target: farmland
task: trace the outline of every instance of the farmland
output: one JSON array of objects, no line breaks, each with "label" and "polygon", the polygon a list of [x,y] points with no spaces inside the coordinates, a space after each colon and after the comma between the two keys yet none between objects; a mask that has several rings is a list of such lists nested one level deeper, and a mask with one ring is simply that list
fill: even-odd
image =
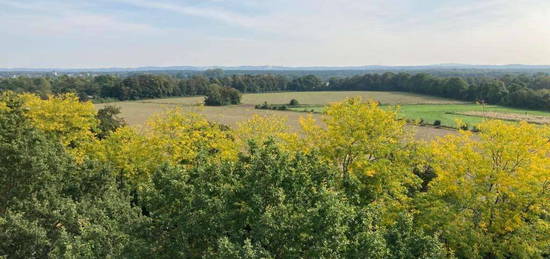
[{"label": "farmland", "polygon": [[[376,100],[384,104],[394,105],[395,104],[459,104],[464,102],[448,99],[407,93],[374,91],[334,91],[330,92],[324,91],[322,92],[288,92],[253,94],[244,94],[242,98],[241,105],[236,105],[220,107],[210,106],[199,107],[205,97],[183,97],[130,101],[110,103],[110,104],[122,107],[122,114],[130,124],[135,125],[143,124],[150,115],[160,112],[168,108],[176,106],[182,107],[188,110],[195,111],[205,115],[209,119],[228,125],[233,125],[239,121],[244,120],[253,114],[275,114],[289,117],[289,122],[292,126],[296,126],[297,119],[303,115],[277,111],[271,111],[255,110],[254,105],[261,104],[265,102],[272,104],[280,104],[287,103],[292,99],[297,99],[302,104],[310,106],[320,112],[323,106],[333,102],[344,100],[346,98],[359,96],[366,100]],[[97,104],[96,107],[102,107],[108,104]]]},{"label": "farmland", "polygon": [[[210,120],[230,126],[234,126],[239,122],[247,120],[254,114],[265,115],[275,115],[287,120],[288,124],[291,129],[299,129],[299,118],[306,115],[298,112],[286,111],[258,110],[253,105],[265,103],[287,103],[292,99],[297,99],[300,103],[310,105],[320,110],[323,105],[342,100],[349,97],[360,96],[364,99],[368,99],[377,100],[384,104],[459,104],[463,102],[453,100],[407,93],[391,92],[337,91],[339,92],[295,92],[252,94],[244,94],[242,100],[242,104],[219,107],[207,106],[198,106],[203,101],[203,97],[187,97],[158,99],[134,101],[117,102],[105,104],[95,104],[98,109],[107,105],[113,105],[121,107],[121,116],[131,125],[138,127],[142,126],[148,118],[152,115],[174,107],[180,107],[185,110],[200,113]],[[454,133],[454,131],[445,129],[437,129],[430,127],[415,127],[415,133],[417,138],[422,139],[431,139],[437,136],[442,136]],[[320,119],[320,114],[315,113],[311,115],[316,119]]]},{"label": "farmland", "polygon": [[301,104],[316,105],[325,105],[334,102],[341,101],[346,98],[359,96],[366,100],[374,100],[378,101],[382,104],[459,104],[465,102],[450,99],[402,92],[378,91],[322,91],[318,92],[288,92],[278,93],[256,94],[245,94],[242,101],[245,104],[261,104],[265,102],[272,104],[282,104],[287,103],[292,99],[298,100]]},{"label": "farmland", "polygon": [[[346,98],[359,96],[366,100],[376,100],[383,104],[460,104],[465,102],[450,99],[402,92],[378,91],[319,91],[317,92],[278,92],[272,93],[244,94],[241,101],[242,105],[252,105],[261,104],[265,102],[272,104],[282,104],[287,103],[292,99],[298,100],[301,104],[316,105],[325,105],[334,102],[341,101]],[[170,98],[146,100],[136,101],[142,103],[175,104],[186,105],[197,104],[203,101],[204,97],[179,97],[175,98]]]},{"label": "farmland", "polygon": [[491,118],[495,119],[518,120],[529,120],[533,119],[533,123],[538,118],[541,122],[540,118],[545,117],[550,119],[550,112],[536,111],[522,109],[518,109],[492,105],[485,106],[473,104],[467,104],[465,105],[404,105],[400,107],[400,114],[405,118],[417,120],[423,119],[427,123],[432,123],[436,120],[440,120],[442,125],[452,127],[456,125],[455,121],[459,120],[470,125],[474,125],[478,124],[484,120]]},{"label": "farmland", "polygon": [[242,100],[242,104],[220,107],[210,107],[198,105],[203,102],[203,97],[187,97],[117,102],[105,104],[96,104],[97,109],[108,105],[114,105],[122,108],[122,116],[132,125],[139,125],[144,123],[149,116],[175,106],[182,107],[187,110],[198,112],[215,121],[229,125],[235,125],[236,122],[244,120],[254,114],[274,114],[281,115],[288,118],[291,125],[298,125],[293,122],[303,115],[290,112],[258,110],[254,109],[254,105],[261,104],[265,102],[272,104],[288,103],[292,99],[296,99],[302,104],[310,105],[318,111],[320,111],[324,105],[351,97],[360,96],[366,100],[376,100],[388,105],[403,104],[459,104],[464,102],[440,98],[407,93],[391,92],[380,92],[343,91],[339,92],[295,92],[252,94],[244,94]]},{"label": "farmland", "polygon": [[[440,121],[442,126],[451,127],[455,127],[458,120],[471,126],[478,124],[486,119],[498,119],[510,121],[516,121],[523,120],[539,124],[546,123],[550,120],[550,112],[511,108],[501,106],[493,105],[461,104],[405,104],[398,107],[400,116],[407,119],[419,121],[428,124],[433,124],[436,120]],[[315,106],[289,108],[290,110],[299,111],[309,111],[313,110],[316,113],[321,113],[324,108],[323,104]],[[392,105],[385,105],[386,108],[396,108]]]},{"label": "farmland", "polygon": [[[180,107],[185,110],[200,113],[210,120],[234,127],[238,123],[246,120],[255,114],[264,115],[275,115],[287,120],[290,129],[299,129],[299,119],[306,114],[300,112],[306,111],[318,120],[325,105],[351,97],[359,96],[366,100],[375,100],[380,102],[382,106],[389,109],[399,106],[399,113],[402,118],[418,121],[428,124],[432,124],[436,121],[440,121],[443,127],[456,127],[456,121],[459,120],[471,126],[478,124],[487,118],[510,120],[524,120],[536,123],[544,123],[550,120],[550,112],[545,112],[511,108],[493,105],[479,105],[441,98],[408,93],[371,91],[335,91],[331,92],[291,92],[252,94],[244,94],[242,98],[242,104],[219,107],[211,106],[202,106],[203,97],[187,97],[118,102],[110,104],[121,107],[122,116],[130,125],[137,126],[143,125],[149,116],[174,107]],[[437,136],[441,136],[454,133],[454,130],[442,129],[437,129],[430,127],[415,127],[416,136],[420,139],[432,139]],[[267,110],[255,109],[254,106],[266,102],[270,104],[287,104],[291,99],[296,99],[303,106],[292,108],[287,111]],[[97,104],[98,109],[108,104]]]}]

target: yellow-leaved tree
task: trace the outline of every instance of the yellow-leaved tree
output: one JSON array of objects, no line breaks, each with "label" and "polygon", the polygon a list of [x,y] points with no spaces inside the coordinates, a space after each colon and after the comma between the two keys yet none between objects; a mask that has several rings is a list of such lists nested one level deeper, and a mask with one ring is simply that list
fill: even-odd
[{"label": "yellow-leaved tree", "polygon": [[300,149],[298,143],[298,135],[289,129],[286,118],[281,116],[269,115],[265,115],[263,116],[255,114],[249,120],[238,123],[234,133],[238,145],[241,151],[246,150],[248,141],[252,140],[258,143],[263,143],[270,139],[275,140],[278,147],[284,150],[295,150]]},{"label": "yellow-leaved tree", "polygon": [[190,163],[198,156],[199,152],[206,152],[214,158],[226,158],[231,159],[236,157],[237,151],[233,138],[231,130],[224,126],[209,121],[203,116],[199,114],[191,112],[186,112],[179,108],[175,108],[152,117],[147,124],[151,130],[148,133],[148,137],[151,144],[157,147],[163,156],[176,163],[183,164]]},{"label": "yellow-leaved tree", "polygon": [[[6,103],[0,100],[0,111],[7,110],[9,109]],[[3,94],[5,94],[4,92]]]},{"label": "yellow-leaved tree", "polygon": [[96,117],[96,112],[91,102],[81,102],[75,94],[69,93],[67,94],[53,96],[51,95],[46,99],[42,99],[38,96],[34,94],[21,94],[20,96],[24,101],[24,107],[28,110],[26,114],[30,119],[35,127],[41,130],[50,136],[58,139],[68,150],[72,154],[79,160],[84,155],[81,149],[83,144],[95,141],[94,128],[95,130],[98,124]]},{"label": "yellow-leaved tree", "polygon": [[318,151],[325,160],[339,168],[345,183],[349,186],[353,186],[360,195],[359,201],[365,203],[375,202],[398,205],[409,199],[406,193],[409,187],[418,186],[420,180],[413,172],[413,164],[411,160],[411,150],[405,131],[405,121],[398,119],[396,110],[385,110],[379,107],[377,102],[372,101],[364,102],[358,97],[348,99],[342,102],[332,104],[326,108],[321,124],[316,122],[312,117],[301,120],[304,136],[303,148],[307,151],[311,150]]},{"label": "yellow-leaved tree", "polygon": [[235,142],[231,131],[220,125],[209,122],[201,115],[194,113],[186,112],[179,108],[175,108],[156,115],[149,119],[143,132],[138,132],[134,129],[129,127],[122,127],[105,139],[87,147],[87,153],[90,158],[108,162],[126,178],[137,184],[148,182],[153,171],[164,162],[174,165],[191,165],[196,162],[201,152],[208,154],[207,158],[215,160],[226,159],[237,159],[238,147]]},{"label": "yellow-leaved tree", "polygon": [[458,256],[468,258],[539,258],[550,253],[550,128],[525,123],[513,124],[500,121],[488,121],[479,125],[480,134],[474,136],[469,132],[463,132],[459,135],[441,138],[431,145],[432,155],[432,165],[437,176],[429,185],[429,190],[419,200],[419,221],[425,229],[441,233],[442,237]]},{"label": "yellow-leaved tree", "polygon": [[93,160],[98,160],[109,164],[113,167],[113,171],[117,173],[122,179],[127,179],[136,184],[148,182],[150,175],[163,161],[159,152],[157,152],[157,147],[153,146],[145,135],[139,133],[136,129],[125,126],[118,129],[103,140],[98,140],[89,144],[84,147],[85,153],[87,157]]}]

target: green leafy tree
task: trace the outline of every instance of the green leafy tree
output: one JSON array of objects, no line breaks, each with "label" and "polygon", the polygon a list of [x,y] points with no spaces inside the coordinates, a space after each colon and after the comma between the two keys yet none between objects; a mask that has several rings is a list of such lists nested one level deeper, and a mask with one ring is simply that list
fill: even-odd
[{"label": "green leafy tree", "polygon": [[241,95],[239,91],[233,88],[226,87],[222,87],[216,84],[211,84],[208,88],[206,94],[205,100],[205,104],[211,106],[218,106],[234,104],[239,104],[240,102]]},{"label": "green leafy tree", "polygon": [[117,115],[120,114],[120,108],[112,105],[106,105],[106,106],[98,110],[96,117],[99,122],[98,128],[99,132],[97,133],[98,137],[102,139],[104,138],[117,129],[126,125],[125,120]]},{"label": "green leafy tree", "polygon": [[41,132],[33,127],[24,114],[26,112],[17,96],[4,95],[0,101],[6,104],[0,111],[0,152],[4,155],[0,156],[0,256],[11,258],[26,258],[67,257],[72,258],[119,257],[131,254],[135,247],[141,247],[138,236],[131,234],[147,220],[140,215],[140,211],[131,205],[131,197],[127,192],[120,190],[113,174],[101,165],[90,163],[76,165],[70,156],[65,152],[63,147],[56,139],[48,138]]},{"label": "green leafy tree", "polygon": [[199,159],[195,167],[187,169],[164,166],[154,174],[152,185],[141,193],[142,201],[152,220],[149,255],[163,258],[186,257],[232,258],[404,258],[401,256],[440,257],[446,254],[437,238],[428,236],[413,227],[411,220],[400,221],[394,225],[384,226],[376,208],[360,207],[350,203],[342,190],[338,171],[324,163],[314,154],[307,154],[280,151],[274,143],[269,142],[259,146],[252,144],[248,153],[235,162],[210,163]]},{"label": "green leafy tree", "polygon": [[295,106],[299,105],[299,102],[295,99],[291,99],[291,101],[289,103],[290,106]]}]

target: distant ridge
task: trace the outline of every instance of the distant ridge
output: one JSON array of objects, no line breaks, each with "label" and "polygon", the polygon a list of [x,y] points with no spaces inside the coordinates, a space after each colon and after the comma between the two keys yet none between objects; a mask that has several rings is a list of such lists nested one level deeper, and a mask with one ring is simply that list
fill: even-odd
[{"label": "distant ridge", "polygon": [[305,66],[301,67],[281,66],[192,66],[151,66],[128,68],[121,67],[103,68],[0,68],[0,72],[78,72],[122,72],[167,71],[201,71],[218,68],[225,70],[244,70],[267,71],[317,71],[340,70],[350,70],[371,71],[384,70],[388,71],[397,70],[429,70],[438,69],[442,70],[463,69],[478,69],[501,70],[518,70],[541,69],[550,69],[550,65],[528,65],[520,64],[498,65],[474,65],[449,63],[447,64],[442,64],[415,66],[382,66],[378,65],[356,66]]}]

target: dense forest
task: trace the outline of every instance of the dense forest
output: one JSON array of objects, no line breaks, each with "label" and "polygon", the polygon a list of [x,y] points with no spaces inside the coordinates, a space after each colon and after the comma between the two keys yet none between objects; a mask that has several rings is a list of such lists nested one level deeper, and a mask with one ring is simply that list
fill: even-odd
[{"label": "dense forest", "polygon": [[150,119],[146,132],[125,125],[116,108],[107,107],[97,112],[91,102],[81,102],[75,94],[56,95],[44,100],[36,95],[5,92],[0,95],[0,246],[0,257],[15,258],[453,258],[544,258],[550,255],[550,127],[523,123],[513,124],[497,121],[484,122],[476,136],[466,131],[428,143],[414,141],[408,135],[405,122],[398,119],[396,111],[380,108],[376,102],[364,102],[357,97],[330,105],[320,121],[304,117],[299,132],[290,132],[282,118],[256,116],[233,129],[210,122],[200,115],[177,109],[169,110]]},{"label": "dense forest", "polygon": [[327,80],[322,80],[314,75],[308,75],[296,77],[269,74],[251,75],[226,75],[220,70],[212,70],[199,75],[182,78],[159,74],[140,74],[122,77],[112,75],[84,76],[34,77],[23,77],[0,79],[0,91],[30,92],[45,96],[49,94],[57,94],[74,92],[83,100],[93,99],[97,102],[107,99],[124,100],[132,100],[173,96],[188,96],[205,95],[212,84],[234,88],[243,93],[257,93],[264,92],[285,91],[360,90],[401,91],[431,95],[470,101],[478,101],[490,104],[497,104],[522,108],[550,110],[550,76],[546,74],[522,75],[508,75],[497,77],[474,76],[470,77],[444,77],[421,73],[414,74],[402,73],[365,74],[348,77],[334,77]]}]

